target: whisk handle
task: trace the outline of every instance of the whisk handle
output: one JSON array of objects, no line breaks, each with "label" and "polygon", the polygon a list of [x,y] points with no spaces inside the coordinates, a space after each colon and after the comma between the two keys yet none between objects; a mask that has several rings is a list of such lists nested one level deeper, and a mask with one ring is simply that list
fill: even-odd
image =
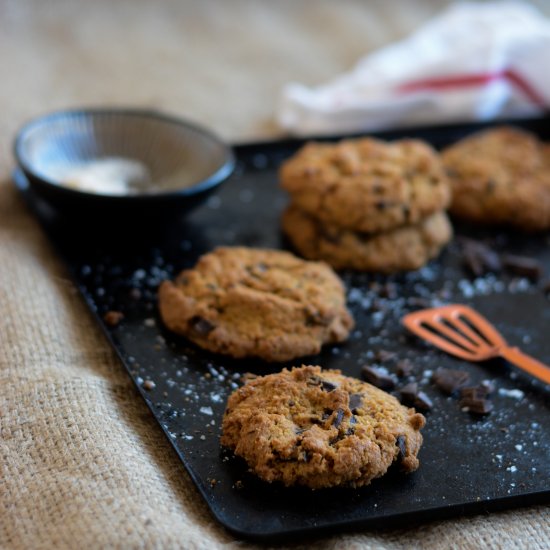
[{"label": "whisk handle", "polygon": [[518,367],[547,384],[550,384],[550,367],[544,364],[524,353],[515,347],[505,347],[500,350],[499,355]]}]

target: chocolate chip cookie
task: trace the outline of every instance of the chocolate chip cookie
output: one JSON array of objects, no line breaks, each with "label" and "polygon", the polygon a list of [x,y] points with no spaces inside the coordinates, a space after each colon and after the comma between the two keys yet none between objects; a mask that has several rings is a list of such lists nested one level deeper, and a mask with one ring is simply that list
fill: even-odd
[{"label": "chocolate chip cookie", "polygon": [[452,186],[452,198],[451,213],[459,217],[484,224],[507,225],[530,231],[550,229],[550,147],[542,143],[533,135],[523,130],[511,127],[499,127],[472,135],[447,148],[441,155]]},{"label": "chocolate chip cookie", "polygon": [[353,319],[346,307],[343,284],[329,266],[323,263],[305,261],[283,251],[240,247],[223,247],[201,257],[194,268],[183,271],[174,282],[164,280],[159,289],[159,306],[162,319],[169,329],[186,337],[204,349],[238,358],[256,357],[269,361],[286,361],[297,357],[319,353],[322,344],[342,342],[347,338],[353,325]]},{"label": "chocolate chip cookie", "polygon": [[332,144],[314,142],[307,144],[281,166],[280,181],[283,188],[289,192],[292,202],[299,208],[326,223],[361,232],[382,232],[399,226],[412,224],[437,211],[444,210],[450,202],[450,188],[438,154],[427,144],[418,140],[408,139],[392,142],[385,142],[371,138],[351,139]]},{"label": "chocolate chip cookie", "polygon": [[402,405],[392,396],[365,382],[345,376],[336,370],[323,370],[317,366],[303,366],[253,379],[230,395],[224,416],[221,443],[245,459],[252,471],[265,481],[278,481],[287,486],[302,485],[315,489],[336,486],[362,486],[383,475],[394,462],[405,472],[412,472],[420,466],[417,457],[422,441],[420,430],[425,424],[424,416]]},{"label": "chocolate chip cookie", "polygon": [[444,245],[448,243],[452,237],[452,228],[445,212],[436,212],[414,225],[399,227],[389,231],[377,234],[355,232],[332,225],[323,223],[292,204],[284,213],[282,219],[283,230],[299,253],[310,260],[323,260],[337,269],[349,269],[389,273],[398,271],[418,269],[428,261],[438,255]]}]

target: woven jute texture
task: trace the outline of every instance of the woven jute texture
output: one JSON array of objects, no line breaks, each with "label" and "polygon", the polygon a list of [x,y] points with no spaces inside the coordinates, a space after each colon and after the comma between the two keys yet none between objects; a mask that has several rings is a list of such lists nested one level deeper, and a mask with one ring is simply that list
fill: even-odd
[{"label": "woven jute texture", "polygon": [[[0,0],[0,547],[4,549],[79,548],[247,548],[253,545],[236,539],[216,523],[90,315],[51,246],[11,185],[11,141],[18,126],[34,115],[69,106],[131,105],[157,108],[204,123],[232,142],[278,136],[272,117],[281,85],[293,79],[314,85],[350,68],[363,53],[402,37],[442,8],[445,3],[414,0],[410,2],[314,1],[186,1],[105,0],[83,1]],[[295,543],[294,548],[359,549],[523,548],[533,550],[547,548],[550,540],[548,508],[539,506],[480,516],[435,522],[402,530],[368,530]]]}]

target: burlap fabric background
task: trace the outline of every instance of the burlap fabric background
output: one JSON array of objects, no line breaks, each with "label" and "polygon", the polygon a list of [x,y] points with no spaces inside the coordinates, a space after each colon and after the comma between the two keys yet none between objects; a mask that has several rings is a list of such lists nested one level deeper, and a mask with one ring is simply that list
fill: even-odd
[{"label": "burlap fabric background", "polygon": [[[9,180],[12,165],[11,140],[18,126],[30,117],[53,109],[84,105],[134,105],[155,107],[206,123],[226,138],[237,142],[279,135],[271,117],[281,85],[292,79],[314,84],[348,69],[362,53],[403,36],[438,11],[443,2],[279,1],[170,1],[96,0],[92,2],[0,0],[0,473],[0,547],[5,548],[194,548],[249,547],[223,530],[213,520],[177,458],[133,388],[34,219],[26,211]],[[547,506],[434,523],[400,531],[366,531],[310,541],[302,547],[337,548],[548,548],[550,533]]]}]

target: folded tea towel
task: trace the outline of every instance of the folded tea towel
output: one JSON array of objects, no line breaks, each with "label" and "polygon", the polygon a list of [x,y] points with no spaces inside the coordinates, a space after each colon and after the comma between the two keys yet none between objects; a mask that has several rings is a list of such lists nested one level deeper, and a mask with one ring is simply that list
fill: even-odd
[{"label": "folded tea towel", "polygon": [[297,83],[288,83],[283,90],[277,116],[278,122],[284,129],[299,135],[368,131],[399,126],[457,121],[486,120],[495,118],[536,115],[550,107],[550,21],[528,4],[517,2],[491,2],[487,3],[461,3],[453,5],[405,39],[374,52],[361,59],[352,71],[314,89]]}]

